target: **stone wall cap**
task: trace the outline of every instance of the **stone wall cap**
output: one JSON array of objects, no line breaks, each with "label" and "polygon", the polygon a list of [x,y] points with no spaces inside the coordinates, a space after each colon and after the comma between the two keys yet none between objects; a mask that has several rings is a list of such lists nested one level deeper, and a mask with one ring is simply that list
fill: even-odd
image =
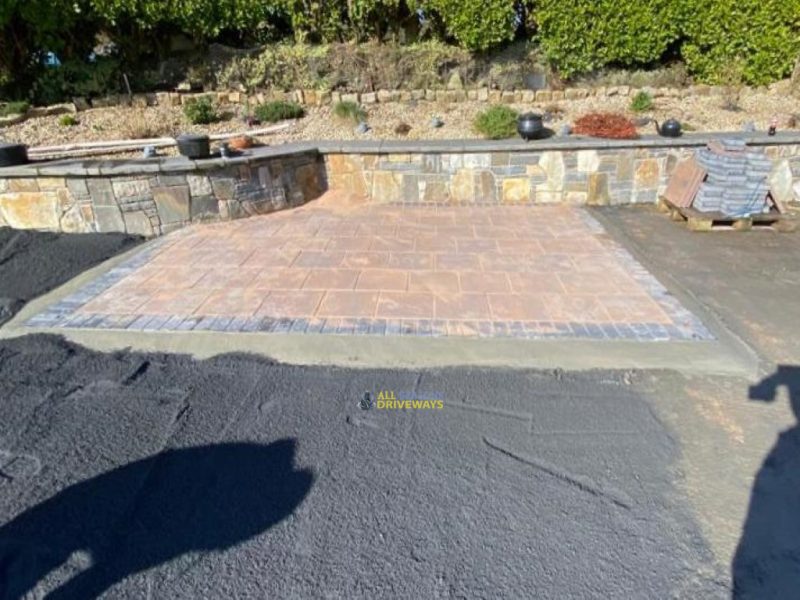
[{"label": "stone wall cap", "polygon": [[265,159],[312,153],[329,154],[394,154],[517,152],[570,151],[598,149],[674,148],[701,147],[712,141],[735,139],[745,141],[748,145],[759,147],[800,144],[800,132],[784,131],[774,136],[763,133],[728,132],[688,133],[678,138],[667,138],[651,134],[634,140],[614,140],[578,136],[558,137],[528,142],[519,139],[499,140],[335,140],[293,142],[275,145],[254,147],[242,155],[229,158],[214,157],[207,159],[192,160],[182,157],[165,157],[150,159],[66,159],[32,162],[26,165],[0,168],[0,177],[81,177],[139,175],[155,173],[180,173],[211,170],[253,164]]},{"label": "stone wall cap", "polygon": [[747,133],[713,132],[698,134],[685,134],[678,138],[668,138],[655,135],[648,135],[632,140],[620,140],[571,135],[567,137],[555,137],[547,139],[527,142],[514,138],[506,140],[387,140],[377,145],[373,142],[361,142],[341,141],[332,151],[328,145],[317,147],[321,153],[351,153],[374,154],[402,153],[461,152],[532,152],[550,150],[604,149],[693,147],[705,145],[711,141],[722,139],[742,139],[750,145],[760,146],[775,145],[800,144],[800,132],[781,132],[774,136],[763,133]]}]

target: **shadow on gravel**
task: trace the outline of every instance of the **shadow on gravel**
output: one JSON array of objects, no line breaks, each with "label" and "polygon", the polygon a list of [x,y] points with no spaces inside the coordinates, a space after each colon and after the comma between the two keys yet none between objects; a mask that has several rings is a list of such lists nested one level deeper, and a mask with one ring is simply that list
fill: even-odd
[{"label": "shadow on gravel", "polygon": [[[758,473],[753,487],[747,519],[733,562],[733,599],[772,599],[796,597],[800,590],[800,423],[782,433]],[[800,422],[800,367],[781,365],[775,373],[750,388],[749,397],[753,400],[771,402],[775,400],[778,387],[786,386],[793,412]]]},{"label": "shadow on gravel", "polygon": [[310,490],[313,478],[310,470],[294,470],[295,440],[283,440],[270,444],[234,443],[170,450],[124,466],[72,486],[25,512],[0,529],[0,598],[18,598],[31,591],[42,578],[67,561],[75,551],[85,551],[91,555],[91,565],[51,593],[48,598],[94,598],[129,575],[148,569],[187,553],[225,550],[265,531],[292,513]]}]

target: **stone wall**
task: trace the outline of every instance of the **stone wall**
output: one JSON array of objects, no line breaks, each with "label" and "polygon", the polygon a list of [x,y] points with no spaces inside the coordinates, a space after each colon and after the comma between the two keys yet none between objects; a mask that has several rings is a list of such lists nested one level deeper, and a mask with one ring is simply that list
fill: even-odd
[{"label": "stone wall", "polygon": [[[140,164],[134,161],[127,165],[122,161],[104,176],[102,164],[81,163],[81,170],[70,163],[41,168],[24,167],[14,170],[19,176],[0,178],[0,224],[23,229],[38,229],[68,232],[124,232],[147,236],[157,236],[192,223],[228,220],[266,213],[302,204],[321,195],[327,186],[323,159],[316,151],[237,162],[217,160],[195,162],[172,158],[162,163]],[[65,173],[61,176],[41,176],[42,170],[58,174],[60,169]],[[150,172],[154,166],[164,172]],[[25,176],[28,168],[32,176]]]},{"label": "stone wall", "polygon": [[[665,187],[675,164],[693,154],[693,147],[643,147],[635,148],[533,150],[472,152],[465,150],[456,152],[331,154],[327,156],[328,174],[331,187],[348,190],[357,195],[364,195],[376,202],[473,204],[478,203],[527,204],[558,203],[600,205],[656,202]],[[791,200],[794,194],[793,188],[800,180],[800,145],[769,146],[764,150],[776,162],[772,185],[783,201]]]},{"label": "stone wall", "polygon": [[471,101],[486,102],[492,104],[548,103],[589,98],[633,97],[643,90],[653,97],[685,98],[695,96],[723,96],[727,89],[721,86],[697,85],[680,88],[638,88],[622,85],[587,88],[568,88],[563,90],[537,89],[502,90],[485,87],[470,89],[437,89],[381,90],[363,93],[304,89],[285,91],[276,90],[248,93],[237,91],[182,92],[178,91],[135,94],[131,96],[120,94],[96,98],[90,101],[85,99],[43,107],[31,107],[27,113],[0,117],[0,128],[18,123],[30,118],[78,112],[94,108],[105,108],[117,106],[179,106],[188,104],[202,98],[208,98],[219,104],[248,105],[252,106],[272,100],[285,100],[309,106],[321,106],[335,104],[342,100],[367,105],[382,103],[419,101],[456,103]]},{"label": "stone wall", "polygon": [[695,96],[723,96],[727,88],[702,84],[679,88],[671,87],[658,88],[652,87],[637,88],[625,85],[569,88],[561,90],[541,89],[537,90],[525,89],[502,90],[485,87],[473,88],[382,90],[360,93],[356,92],[303,89],[287,91],[274,90],[248,93],[232,90],[197,92],[182,91],[143,93],[130,96],[123,94],[111,95],[88,100],[78,99],[74,102],[31,108],[26,115],[16,115],[0,118],[0,126],[12,124],[28,118],[82,111],[92,108],[104,108],[123,105],[144,106],[180,106],[206,97],[221,104],[257,104],[276,99],[291,101],[308,106],[319,106],[333,104],[343,100],[367,105],[371,104],[416,101],[445,102],[450,103],[472,101],[495,103],[544,103],[590,98],[634,97],[643,90],[655,98],[667,97],[684,98]]},{"label": "stone wall", "polygon": [[656,202],[676,164],[714,139],[739,137],[775,161],[769,185],[779,201],[800,200],[800,135],[784,133],[774,137],[758,134],[688,135],[677,140],[654,137],[622,141],[569,137],[527,143],[520,141],[341,141],[302,142],[253,149],[236,158],[193,161],[181,158],[92,161],[71,160],[42,162],[0,169],[0,225],[70,232],[121,231],[148,236],[160,235],[191,223],[230,220],[295,206],[316,198],[330,188],[382,203],[532,204],[559,203],[600,205]]}]

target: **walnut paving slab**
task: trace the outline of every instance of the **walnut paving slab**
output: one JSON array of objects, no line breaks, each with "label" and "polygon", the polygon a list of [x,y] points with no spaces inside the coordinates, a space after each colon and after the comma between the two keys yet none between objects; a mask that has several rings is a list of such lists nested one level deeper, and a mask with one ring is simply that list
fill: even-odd
[{"label": "walnut paving slab", "polygon": [[409,206],[369,204],[346,207],[327,199],[297,209],[233,222],[189,227],[154,241],[137,254],[28,321],[29,326],[174,331],[192,330],[308,334],[451,336],[664,340],[711,339],[708,330],[619,244],[606,235],[601,225],[581,208],[558,206]]}]

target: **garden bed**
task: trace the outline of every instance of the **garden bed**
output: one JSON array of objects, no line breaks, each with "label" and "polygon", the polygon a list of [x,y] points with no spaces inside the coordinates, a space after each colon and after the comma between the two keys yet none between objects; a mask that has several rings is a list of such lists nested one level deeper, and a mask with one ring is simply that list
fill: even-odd
[{"label": "garden bed", "polygon": [[[580,116],[591,111],[624,112],[633,118],[645,119],[649,116],[661,121],[674,116],[697,132],[739,131],[750,121],[760,130],[765,130],[772,119],[777,116],[780,130],[788,128],[792,120],[800,121],[800,115],[793,115],[798,106],[774,91],[748,89],[742,93],[738,110],[723,110],[725,100],[722,96],[654,97],[654,109],[637,114],[629,111],[632,98],[626,95],[598,97],[552,102],[510,103],[519,112],[532,110],[553,115],[546,125],[557,131],[565,124],[572,124]],[[306,117],[297,121],[293,127],[263,140],[270,143],[310,140],[395,139],[469,139],[479,137],[473,130],[472,124],[477,114],[487,107],[487,102],[475,101],[455,102],[414,100],[364,105],[371,130],[365,134],[356,133],[353,122],[339,120],[333,116],[333,106],[311,106],[306,108]],[[78,124],[73,126],[60,125],[60,115],[35,118],[0,129],[0,140],[26,143],[30,147],[85,141],[96,141],[125,138],[171,136],[187,132],[219,133],[247,128],[239,116],[243,107],[233,104],[220,106],[219,111],[225,118],[209,125],[191,125],[185,117],[181,106],[127,107],[97,108],[76,114]],[[445,122],[441,128],[433,128],[428,124],[433,116],[439,116]],[[411,126],[407,134],[400,134],[395,131],[402,122]],[[653,125],[639,127],[640,133],[654,133]]]}]

